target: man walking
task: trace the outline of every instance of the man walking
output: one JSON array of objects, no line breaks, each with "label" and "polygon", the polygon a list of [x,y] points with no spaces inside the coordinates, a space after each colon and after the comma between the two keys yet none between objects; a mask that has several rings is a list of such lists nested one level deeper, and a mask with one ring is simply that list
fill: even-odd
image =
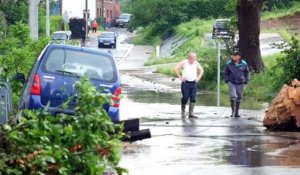
[{"label": "man walking", "polygon": [[[197,56],[196,53],[192,52],[188,54],[187,59],[184,60],[179,63],[174,69],[177,76],[181,81],[182,82],[181,87],[182,96],[181,103],[181,110],[182,118],[186,118],[185,108],[188,101],[189,99],[189,118],[196,118],[198,117],[194,115],[194,110],[196,99],[197,88],[197,84],[200,80],[203,74],[203,69],[197,60]],[[182,69],[182,74],[180,73],[181,71]]]},{"label": "man walking", "polygon": [[231,58],[226,64],[224,72],[225,82],[226,83],[228,83],[229,88],[229,92],[231,104],[232,114],[231,112],[231,117],[240,117],[239,112],[240,105],[243,93],[244,87],[244,85],[248,83],[249,77],[249,69],[247,63],[243,60],[241,60],[241,53],[237,51],[235,51],[231,57]]}]

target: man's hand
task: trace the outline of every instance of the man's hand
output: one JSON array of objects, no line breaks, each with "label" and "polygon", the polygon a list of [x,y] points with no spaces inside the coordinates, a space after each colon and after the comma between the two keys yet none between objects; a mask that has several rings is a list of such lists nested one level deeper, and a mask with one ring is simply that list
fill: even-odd
[{"label": "man's hand", "polygon": [[197,83],[200,82],[201,78],[197,78],[196,81]]},{"label": "man's hand", "polygon": [[186,81],[185,78],[182,77],[178,78],[182,81],[180,82],[185,82]]}]

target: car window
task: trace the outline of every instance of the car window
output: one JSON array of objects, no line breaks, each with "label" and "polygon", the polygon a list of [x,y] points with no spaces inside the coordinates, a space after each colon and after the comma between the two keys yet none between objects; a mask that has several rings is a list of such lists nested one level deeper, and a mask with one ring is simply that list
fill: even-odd
[{"label": "car window", "polygon": [[130,19],[130,15],[128,15],[122,14],[124,15],[120,15],[119,18],[120,19],[128,19],[129,20]]},{"label": "car window", "polygon": [[216,27],[219,28],[225,28],[225,22],[223,21],[217,21],[216,23]]},{"label": "car window", "polygon": [[115,34],[114,36],[114,33],[101,33],[100,37],[103,38],[114,38]]},{"label": "car window", "polygon": [[67,39],[67,35],[63,33],[57,33],[53,34],[53,35],[52,39],[55,40],[66,40]]},{"label": "car window", "polygon": [[48,56],[45,63],[44,67],[46,71],[53,72],[60,72],[64,71],[66,72],[73,73],[80,76],[86,75],[90,78],[104,81],[109,82],[116,82],[116,72],[114,64],[110,57],[103,55],[85,52],[65,49],[66,50],[60,49],[53,49]]}]

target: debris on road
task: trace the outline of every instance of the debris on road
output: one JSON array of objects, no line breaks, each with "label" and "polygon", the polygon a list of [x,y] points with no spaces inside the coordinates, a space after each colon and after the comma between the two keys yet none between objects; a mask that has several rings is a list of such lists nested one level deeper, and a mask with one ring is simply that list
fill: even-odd
[{"label": "debris on road", "polygon": [[272,102],[272,103],[266,113],[265,117],[263,121],[263,125],[269,129],[290,130],[299,129],[300,131],[300,81],[296,79],[294,79],[291,83],[290,85],[284,85],[277,96]]}]

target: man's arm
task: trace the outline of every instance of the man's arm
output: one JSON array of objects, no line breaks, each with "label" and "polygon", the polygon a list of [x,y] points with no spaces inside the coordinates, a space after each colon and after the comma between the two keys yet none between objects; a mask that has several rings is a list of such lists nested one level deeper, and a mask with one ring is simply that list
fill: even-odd
[{"label": "man's arm", "polygon": [[185,81],[183,77],[181,76],[180,72],[183,67],[183,61],[182,61],[176,65],[174,69],[174,71],[177,77],[183,82]]},{"label": "man's arm", "polygon": [[203,75],[204,71],[201,65],[198,63],[197,70],[197,80],[195,81],[199,82]]},{"label": "man's arm", "polygon": [[229,71],[227,63],[224,69],[224,77],[225,83],[228,83],[229,79]]},{"label": "man's arm", "polygon": [[247,84],[249,80],[249,69],[248,65],[246,65],[246,69],[245,73],[246,83]]}]

